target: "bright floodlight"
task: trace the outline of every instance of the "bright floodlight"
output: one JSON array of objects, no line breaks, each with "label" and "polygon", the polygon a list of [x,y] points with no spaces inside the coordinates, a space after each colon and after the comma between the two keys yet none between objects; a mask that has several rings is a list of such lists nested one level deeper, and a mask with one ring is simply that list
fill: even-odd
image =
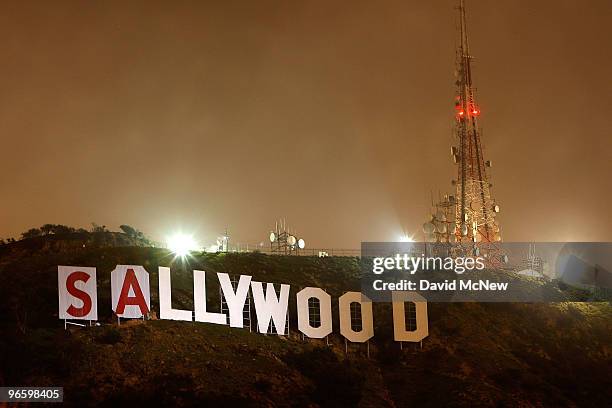
[{"label": "bright floodlight", "polygon": [[399,242],[414,242],[414,240],[412,236],[409,236],[405,234],[401,236],[400,237]]},{"label": "bright floodlight", "polygon": [[197,245],[195,241],[192,236],[180,233],[178,233],[168,238],[167,243],[169,249],[178,256],[183,257],[187,255],[190,251],[197,250]]}]

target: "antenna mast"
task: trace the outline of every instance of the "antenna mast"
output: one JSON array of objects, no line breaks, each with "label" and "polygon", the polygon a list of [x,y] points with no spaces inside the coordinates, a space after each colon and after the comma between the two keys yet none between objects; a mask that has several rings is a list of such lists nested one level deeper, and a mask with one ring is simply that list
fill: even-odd
[{"label": "antenna mast", "polygon": [[454,235],[457,242],[494,242],[501,241],[500,227],[494,218],[499,211],[499,207],[491,196],[491,186],[486,168],[492,166],[490,161],[484,161],[481,140],[481,130],[478,124],[480,109],[475,99],[475,90],[472,83],[471,56],[469,50],[465,5],[464,0],[460,0],[459,9],[460,42],[457,51],[456,63],[455,134],[459,146],[452,149],[453,158],[457,166],[456,196],[455,225]]}]

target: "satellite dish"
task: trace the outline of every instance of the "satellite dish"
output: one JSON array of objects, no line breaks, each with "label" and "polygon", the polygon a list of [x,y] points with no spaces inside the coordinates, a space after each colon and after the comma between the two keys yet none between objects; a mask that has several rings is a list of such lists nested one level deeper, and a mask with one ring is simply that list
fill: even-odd
[{"label": "satellite dish", "polygon": [[435,218],[439,221],[446,221],[446,216],[443,212],[439,211],[438,211],[435,216]]},{"label": "satellite dish", "polygon": [[271,242],[275,242],[277,237],[276,238],[276,234],[273,232],[271,232],[269,237],[270,241]]},{"label": "satellite dish", "polygon": [[499,213],[500,211],[500,207],[499,205],[495,205],[493,206],[493,210],[495,213]]},{"label": "satellite dish", "polygon": [[298,243],[298,247],[301,249],[304,249],[305,247],[305,242],[304,240],[300,238],[297,243]]},{"label": "satellite dish", "polygon": [[435,228],[434,224],[430,222],[427,222],[423,224],[423,232],[426,234],[431,234],[434,232]]},{"label": "satellite dish", "polygon": [[290,235],[287,239],[288,244],[292,246],[294,246],[295,245],[297,241],[295,237],[295,236]]}]

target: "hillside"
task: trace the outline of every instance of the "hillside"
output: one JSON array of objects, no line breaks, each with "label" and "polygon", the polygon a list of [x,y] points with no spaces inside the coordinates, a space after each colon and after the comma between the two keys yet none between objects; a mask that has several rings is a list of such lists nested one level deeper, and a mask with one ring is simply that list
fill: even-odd
[{"label": "hillside", "polygon": [[[441,406],[604,406],[612,398],[610,371],[612,360],[612,307],[607,303],[504,304],[464,303],[429,304],[430,336],[420,345],[405,344],[402,351],[392,338],[390,305],[375,304],[375,334],[368,359],[364,345],[350,345],[348,357],[336,326],[328,347],[323,340],[303,339],[296,330],[295,293],[304,286],[320,286],[332,294],[334,322],[337,326],[337,296],[348,290],[359,290],[359,260],[355,258],[282,257],[259,254],[197,254],[184,265],[165,250],[141,247],[22,245],[18,247],[0,246],[0,385],[64,385],[65,401],[75,406],[102,404],[115,407],[120,403],[154,403],[167,405],[258,406]],[[172,266],[174,307],[192,309],[192,269],[250,275],[258,281],[291,284],[289,338],[251,333],[247,330],[207,324],[164,321],[134,321],[117,326],[111,317],[109,275],[116,264],[143,264],[151,276],[152,309],[158,310],[157,287],[157,266]],[[100,327],[64,329],[57,315],[57,265],[97,266]],[[212,278],[207,283],[208,301],[212,310],[219,310],[218,286]]]}]

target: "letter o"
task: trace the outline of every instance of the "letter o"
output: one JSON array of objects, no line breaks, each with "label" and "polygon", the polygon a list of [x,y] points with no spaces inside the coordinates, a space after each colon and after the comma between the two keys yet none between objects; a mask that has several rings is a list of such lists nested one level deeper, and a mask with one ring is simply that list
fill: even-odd
[{"label": "letter o", "polygon": [[[347,292],[339,298],[340,332],[347,340],[357,343],[362,343],[367,341],[374,336],[372,301],[360,292]],[[352,329],[350,304],[359,302],[361,309],[362,330],[357,332]]]},{"label": "letter o", "polygon": [[[323,338],[332,333],[331,296],[321,289],[312,287],[307,287],[298,292],[296,296],[298,320],[298,328],[302,333],[311,338]],[[320,303],[320,311],[321,325],[315,328],[310,325],[310,315],[308,301],[311,298],[317,298]]]}]

